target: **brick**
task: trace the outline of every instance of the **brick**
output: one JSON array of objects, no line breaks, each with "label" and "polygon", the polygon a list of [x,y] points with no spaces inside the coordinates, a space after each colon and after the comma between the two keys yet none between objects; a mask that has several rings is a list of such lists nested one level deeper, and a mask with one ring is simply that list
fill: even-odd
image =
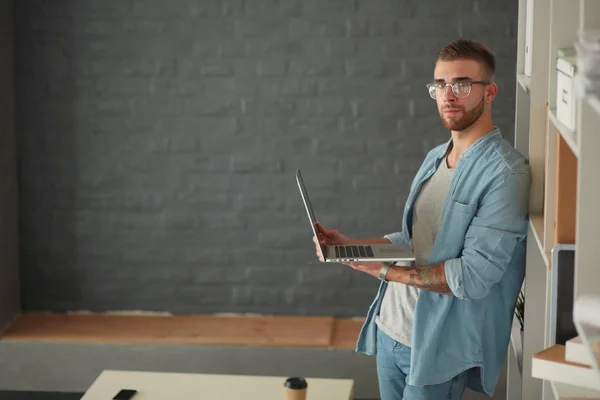
[{"label": "brick", "polygon": [[[197,210],[210,209],[214,212],[227,212],[232,210],[233,206],[233,202],[232,198],[229,194],[213,193],[178,193],[173,201],[182,206],[195,208]],[[199,222],[197,223],[201,224],[203,223]]]},{"label": "brick", "polygon": [[[425,85],[434,79],[433,78],[435,67],[435,56],[419,58],[405,58],[401,60],[401,75],[403,80],[415,82],[419,81],[423,84],[422,89],[423,91],[427,90],[424,85]],[[413,87],[407,87],[407,89],[413,90]]]},{"label": "brick", "polygon": [[340,170],[347,174],[362,173],[371,173],[375,174],[384,173],[389,173],[394,170],[396,161],[393,156],[390,155],[386,156],[375,156],[358,158],[354,157],[344,158],[340,160]]},{"label": "brick", "polygon": [[236,35],[242,37],[267,38],[280,36],[281,37],[287,37],[288,35],[290,23],[288,19],[275,19],[262,16],[261,18],[245,19],[237,20],[235,24]]},{"label": "brick", "polygon": [[369,31],[369,23],[366,17],[360,16],[354,17],[348,17],[346,20],[346,30],[347,36],[354,37],[360,37],[367,36]]},{"label": "brick", "polygon": [[236,119],[236,132],[240,135],[251,135],[256,131],[262,132],[265,136],[270,137],[287,132],[289,122],[289,118],[275,117],[249,116],[244,116]]},{"label": "brick", "polygon": [[357,0],[357,11],[362,15],[374,15],[379,16],[392,14],[405,17],[414,15],[414,2],[409,0]]},{"label": "brick", "polygon": [[282,172],[284,163],[283,159],[276,157],[261,158],[254,153],[261,153],[262,151],[257,152],[246,152],[234,155],[232,159],[232,172],[237,173],[275,173]]},{"label": "brick", "polygon": [[224,0],[220,2],[220,12],[223,17],[231,17],[242,18],[245,14],[245,4],[244,0]]},{"label": "brick", "polygon": [[238,286],[233,288],[232,295],[232,304],[255,305],[271,305],[280,303],[282,298],[282,290],[278,288],[275,288],[270,285],[268,287],[252,286]]},{"label": "brick", "polygon": [[231,251],[232,261],[231,261],[233,265],[243,267],[246,271],[246,275],[251,274],[250,270],[256,268],[258,271],[253,274],[261,276],[256,277],[258,281],[266,280],[266,277],[259,272],[262,271],[269,270],[273,267],[280,269],[285,262],[281,251],[275,249],[261,248],[242,248],[236,247]]},{"label": "brick", "polygon": [[350,283],[351,271],[353,270],[349,267],[338,264],[322,263],[318,263],[317,265],[305,266],[296,269],[298,283],[305,286],[326,287],[331,287],[332,284],[339,285],[346,285]]},{"label": "brick", "polygon": [[473,6],[474,0],[459,0],[452,3],[436,3],[436,7],[433,7],[429,4],[425,2],[416,2],[414,8],[414,16],[420,19],[424,19],[432,17],[441,17],[451,15],[458,15],[465,16],[470,14],[474,14]]},{"label": "brick", "polygon": [[271,76],[282,76],[286,74],[287,68],[287,63],[285,59],[279,58],[269,59],[263,60],[258,63],[258,75],[270,77]]},{"label": "brick", "polygon": [[[78,2],[70,6],[74,8],[74,15],[87,15],[111,17],[117,16],[121,16],[129,12],[130,8],[130,4],[128,2],[114,1],[109,1],[98,3],[92,0],[83,0],[85,1]],[[44,11],[55,7],[57,5],[48,3],[48,6],[43,7]],[[59,8],[66,9],[71,8],[68,6]]]},{"label": "brick", "polygon": [[[245,265],[236,265],[231,262],[232,258],[231,252],[226,250],[217,250],[207,251],[203,249],[198,251],[191,249],[185,253],[186,262],[196,266],[192,275],[192,282],[199,285],[208,284],[242,284],[247,281],[247,272]],[[220,265],[225,263],[228,264],[228,268],[222,268]]]},{"label": "brick", "polygon": [[304,53],[303,43],[299,41],[293,41],[286,38],[278,37],[272,37],[267,39],[263,38],[248,38],[246,41],[246,54],[249,56],[300,56]]},{"label": "brick", "polygon": [[[413,18],[407,17],[399,18],[396,27],[396,35],[399,37],[405,37],[413,32],[418,31],[420,38],[444,38],[448,41],[452,40],[454,36],[460,35],[458,29],[460,19],[452,18],[450,19],[447,14],[444,15],[434,16],[426,18]],[[431,54],[432,58],[437,54]],[[426,56],[424,52],[421,56]]]},{"label": "brick", "polygon": [[239,106],[238,102],[234,100],[202,97],[203,98],[197,98],[181,99],[185,105],[178,110],[182,109],[188,113],[199,115],[212,116],[230,116],[238,114]]},{"label": "brick", "polygon": [[[288,208],[286,199],[283,195],[275,196],[269,193],[259,193],[249,192],[247,193],[240,194],[235,197],[234,207],[243,214],[253,213],[267,208],[275,213],[284,211]],[[264,171],[260,172],[272,172],[268,170]],[[236,165],[234,161],[234,169]]]},{"label": "brick", "polygon": [[205,40],[211,39],[218,40],[223,37],[234,37],[235,30],[233,21],[228,18],[205,18],[200,21],[196,20],[183,20],[186,22],[182,24],[181,34],[188,37],[196,40],[200,39]]},{"label": "brick", "polygon": [[[258,94],[258,84],[234,77],[206,77],[201,80],[202,88],[190,92],[201,94],[201,90],[205,91],[206,95],[213,97],[236,99],[240,96],[254,96]],[[195,84],[200,83],[192,81],[188,84],[193,88]]]},{"label": "brick", "polygon": [[304,97],[317,95],[318,89],[318,82],[312,79],[289,77],[283,78],[272,78],[264,80],[260,83],[260,87],[257,92],[265,98],[281,98],[276,102],[280,103],[284,103],[280,105],[287,108],[291,111],[295,110],[295,102],[288,98],[291,96],[300,96]]},{"label": "brick", "polygon": [[246,1],[245,4],[246,16],[250,18],[262,17],[266,15],[272,15],[276,17],[296,17],[300,15],[302,2],[299,0],[288,0],[284,1],[274,0],[255,0],[251,1]]},{"label": "brick", "polygon": [[322,116],[322,115],[333,116],[342,116],[351,114],[352,106],[351,101],[344,98],[332,97],[315,97],[307,99],[298,99],[296,102],[296,113],[300,116],[313,116],[317,115]]},{"label": "brick", "polygon": [[[217,46],[217,52],[220,57],[243,57],[246,53],[246,45],[245,40],[238,38],[220,38]],[[213,44],[206,44],[206,46],[213,46]]]},{"label": "brick", "polygon": [[339,123],[337,118],[329,117],[323,117],[319,118],[301,118],[290,120],[290,124],[288,130],[288,132],[292,134],[296,137],[309,137],[311,138],[327,136],[339,130],[338,126]]},{"label": "brick", "polygon": [[[255,286],[267,286],[272,284],[272,282],[286,282],[289,284],[294,284],[297,280],[296,276],[297,272],[297,268],[293,266],[287,266],[283,264],[272,264],[272,267],[250,266],[247,267],[247,280]],[[254,265],[252,259],[248,259],[249,265]]]},{"label": "brick", "polygon": [[373,77],[381,77],[383,74],[383,67],[382,62],[376,59],[372,60],[361,60],[347,60],[345,64],[345,69],[348,76],[352,77],[356,76]]},{"label": "brick", "polygon": [[357,51],[356,44],[354,40],[350,38],[331,38],[327,40],[326,47],[326,52],[328,56],[335,57],[342,57],[355,56]]},{"label": "brick", "polygon": [[[142,0],[132,0],[131,5],[131,12],[134,17],[147,18],[184,17],[191,14],[195,16],[215,14],[206,6],[210,7],[210,3],[206,2],[207,4],[201,6],[192,2],[180,2],[172,4],[160,3],[154,4],[150,8],[147,3]],[[107,4],[115,5],[121,3],[123,3],[120,8],[122,12],[128,12],[128,2],[110,1],[106,1]],[[86,9],[90,8],[86,5]]]},{"label": "brick", "polygon": [[304,0],[302,3],[302,7],[303,15],[311,17],[314,16],[324,17],[322,16],[337,17],[340,15],[351,15],[356,12],[354,1],[340,0],[330,0],[326,1],[318,0]]},{"label": "brick", "polygon": [[[261,230],[258,234],[258,241],[259,245],[271,248],[288,249],[293,249],[297,247],[299,243],[307,242],[307,231],[298,232],[295,228],[284,227],[270,230]],[[309,242],[311,240],[309,235],[308,240]]]},{"label": "brick", "polygon": [[[482,18],[474,18],[470,19],[462,18],[458,22],[458,34],[462,37],[470,37],[477,36],[480,38],[488,36],[497,36],[499,35],[508,38],[514,37],[511,35],[515,22],[512,18],[496,18],[492,21],[488,21],[487,25]],[[484,41],[481,39],[473,39],[475,40]]]},{"label": "brick", "polygon": [[346,32],[346,24],[345,20],[338,18],[334,19],[320,20],[307,19],[303,18],[304,19],[292,19],[289,23],[289,33],[292,38],[311,36],[324,37],[336,37],[345,36]]},{"label": "brick", "polygon": [[188,77],[210,76],[225,77],[233,75],[233,63],[230,59],[224,58],[206,58],[201,60],[187,61],[182,62],[180,68],[182,74]]},{"label": "brick", "polygon": [[309,76],[314,77],[339,76],[344,74],[344,62],[340,59],[330,59],[320,57],[322,58],[313,58],[309,59],[305,58],[290,60],[289,75]]},{"label": "brick", "polygon": [[[311,151],[313,143],[312,138],[308,136],[304,137],[291,137],[280,137],[274,138],[264,147],[265,151],[271,151],[275,152],[279,154],[307,154]],[[284,162],[284,165],[288,165],[288,164]]]},{"label": "brick", "polygon": [[295,105],[293,101],[285,98],[281,98],[273,100],[250,98],[250,99],[241,99],[241,110],[242,114],[249,115],[275,116],[280,115],[293,115],[294,113]]},{"label": "brick", "polygon": [[320,81],[319,88],[319,94],[323,96],[358,96],[378,90],[377,86],[383,86],[382,81],[380,81],[366,77],[362,78],[333,78]]}]

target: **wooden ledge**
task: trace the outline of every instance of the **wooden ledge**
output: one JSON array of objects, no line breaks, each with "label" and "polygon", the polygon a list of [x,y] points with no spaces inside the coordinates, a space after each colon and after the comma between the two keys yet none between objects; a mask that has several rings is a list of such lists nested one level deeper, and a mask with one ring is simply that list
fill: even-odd
[{"label": "wooden ledge", "polygon": [[320,347],[328,348],[354,349],[363,320],[337,319],[330,317],[282,316],[185,316],[141,315],[25,313],[19,316],[0,336],[0,341],[43,341],[81,343],[138,343],[171,344],[232,345],[255,346]]}]

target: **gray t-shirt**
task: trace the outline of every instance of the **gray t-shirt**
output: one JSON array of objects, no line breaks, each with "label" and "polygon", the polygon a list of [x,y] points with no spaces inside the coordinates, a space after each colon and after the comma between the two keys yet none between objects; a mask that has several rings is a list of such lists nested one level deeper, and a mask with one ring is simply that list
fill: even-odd
[{"label": "gray t-shirt", "polygon": [[[423,186],[415,202],[413,212],[412,237],[410,243],[411,247],[415,253],[417,266],[423,266],[427,265],[429,255],[435,240],[440,224],[442,208],[454,170],[449,168],[445,159],[435,173]],[[382,303],[379,315],[376,320],[378,327],[389,336],[408,347],[412,346],[412,330],[414,310],[418,295],[419,289],[401,283],[389,282]]]}]

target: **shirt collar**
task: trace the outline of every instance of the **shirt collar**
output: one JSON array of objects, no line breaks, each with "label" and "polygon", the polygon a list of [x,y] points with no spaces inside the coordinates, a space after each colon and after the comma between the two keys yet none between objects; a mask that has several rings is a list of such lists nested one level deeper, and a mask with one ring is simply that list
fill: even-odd
[{"label": "shirt collar", "polygon": [[[472,144],[470,147],[465,150],[461,156],[462,157],[468,158],[477,153],[482,149],[484,145],[501,135],[500,129],[495,126],[492,130]],[[446,146],[442,147],[438,159],[444,158],[452,148],[453,144],[452,138],[447,141]]]}]

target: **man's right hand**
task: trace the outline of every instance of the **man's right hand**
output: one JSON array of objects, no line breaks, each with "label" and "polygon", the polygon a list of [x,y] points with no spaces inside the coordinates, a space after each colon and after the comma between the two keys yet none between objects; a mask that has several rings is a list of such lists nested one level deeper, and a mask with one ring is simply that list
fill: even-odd
[{"label": "man's right hand", "polygon": [[332,245],[340,245],[351,244],[351,239],[345,236],[338,231],[333,229],[328,229],[323,226],[318,222],[316,222],[315,227],[318,237],[313,237],[313,241],[315,244],[316,253],[322,263],[324,261],[320,251],[320,244],[325,246]]}]

